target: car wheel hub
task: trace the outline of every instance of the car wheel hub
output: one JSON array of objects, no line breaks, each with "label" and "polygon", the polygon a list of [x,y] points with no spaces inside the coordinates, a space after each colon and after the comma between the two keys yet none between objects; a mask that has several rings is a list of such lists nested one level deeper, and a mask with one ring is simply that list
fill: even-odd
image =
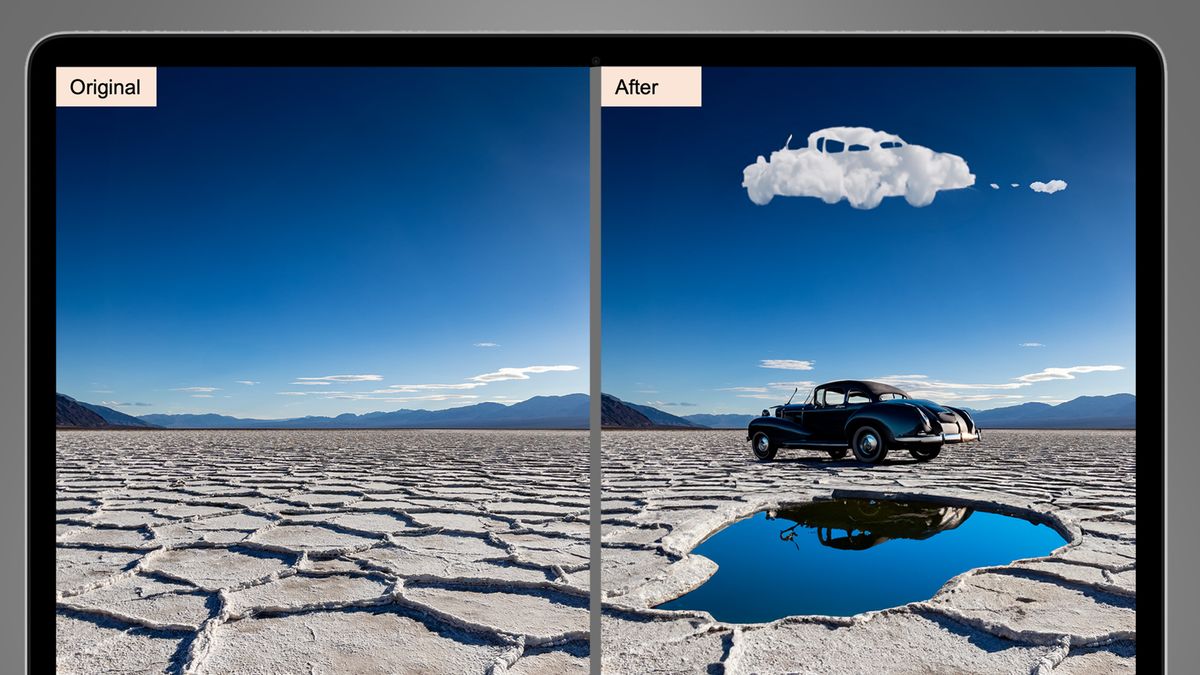
[{"label": "car wheel hub", "polygon": [[878,438],[874,435],[869,433],[863,435],[860,440],[859,447],[864,453],[871,454],[875,452],[879,444]]},{"label": "car wheel hub", "polygon": [[757,443],[757,448],[760,453],[764,453],[767,451],[769,443],[768,439],[764,436],[759,436]]}]

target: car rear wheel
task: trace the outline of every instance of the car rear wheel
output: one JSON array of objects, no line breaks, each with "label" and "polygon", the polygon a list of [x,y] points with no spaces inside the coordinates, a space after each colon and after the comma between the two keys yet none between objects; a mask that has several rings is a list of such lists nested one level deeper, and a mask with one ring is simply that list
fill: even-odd
[{"label": "car rear wheel", "polygon": [[882,462],[888,451],[885,436],[873,427],[868,425],[858,428],[853,437],[851,446],[856,458],[862,463],[875,464]]},{"label": "car rear wheel", "polygon": [[918,448],[910,448],[910,454],[916,459],[923,462],[932,460],[938,456],[941,449],[941,444],[930,447]]},{"label": "car rear wheel", "polygon": [[758,459],[765,461],[773,460],[777,452],[777,446],[766,433],[760,431],[753,436],[752,443],[752,448],[755,455]]},{"label": "car rear wheel", "polygon": [[829,456],[834,460],[840,460],[846,457],[848,453],[848,448],[840,448],[842,449],[832,450],[828,452]]}]

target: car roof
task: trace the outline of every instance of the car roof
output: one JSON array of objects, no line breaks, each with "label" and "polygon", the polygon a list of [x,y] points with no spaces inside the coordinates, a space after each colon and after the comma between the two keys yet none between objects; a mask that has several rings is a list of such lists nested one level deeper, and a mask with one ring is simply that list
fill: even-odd
[{"label": "car roof", "polygon": [[887,393],[894,393],[903,395],[908,398],[908,394],[901,389],[887,384],[871,381],[847,380],[839,380],[818,385],[817,389],[832,387],[838,387],[844,389],[860,389],[868,392],[876,396]]}]

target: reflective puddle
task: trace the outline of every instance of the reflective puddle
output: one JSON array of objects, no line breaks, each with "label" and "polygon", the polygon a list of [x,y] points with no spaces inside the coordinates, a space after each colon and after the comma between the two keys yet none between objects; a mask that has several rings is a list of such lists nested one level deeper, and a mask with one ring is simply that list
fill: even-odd
[{"label": "reflective puddle", "polygon": [[814,614],[844,616],[929,599],[950,578],[976,567],[1006,564],[1018,559],[1045,556],[1066,542],[1054,529],[1018,518],[947,505],[921,502],[840,499],[805,503],[772,513],[762,512],[717,531],[692,551],[716,561],[720,569],[702,586],[658,608],[709,611],[717,620],[738,623],[765,622],[792,615]]}]

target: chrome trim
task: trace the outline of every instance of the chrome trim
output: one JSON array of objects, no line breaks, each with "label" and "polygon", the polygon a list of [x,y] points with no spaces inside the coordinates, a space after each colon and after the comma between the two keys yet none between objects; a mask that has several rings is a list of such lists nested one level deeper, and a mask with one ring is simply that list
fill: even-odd
[{"label": "chrome trim", "polygon": [[894,440],[898,443],[957,443],[977,440],[980,438],[979,434],[967,432],[968,433],[950,433],[935,435],[921,436],[899,437]]}]

